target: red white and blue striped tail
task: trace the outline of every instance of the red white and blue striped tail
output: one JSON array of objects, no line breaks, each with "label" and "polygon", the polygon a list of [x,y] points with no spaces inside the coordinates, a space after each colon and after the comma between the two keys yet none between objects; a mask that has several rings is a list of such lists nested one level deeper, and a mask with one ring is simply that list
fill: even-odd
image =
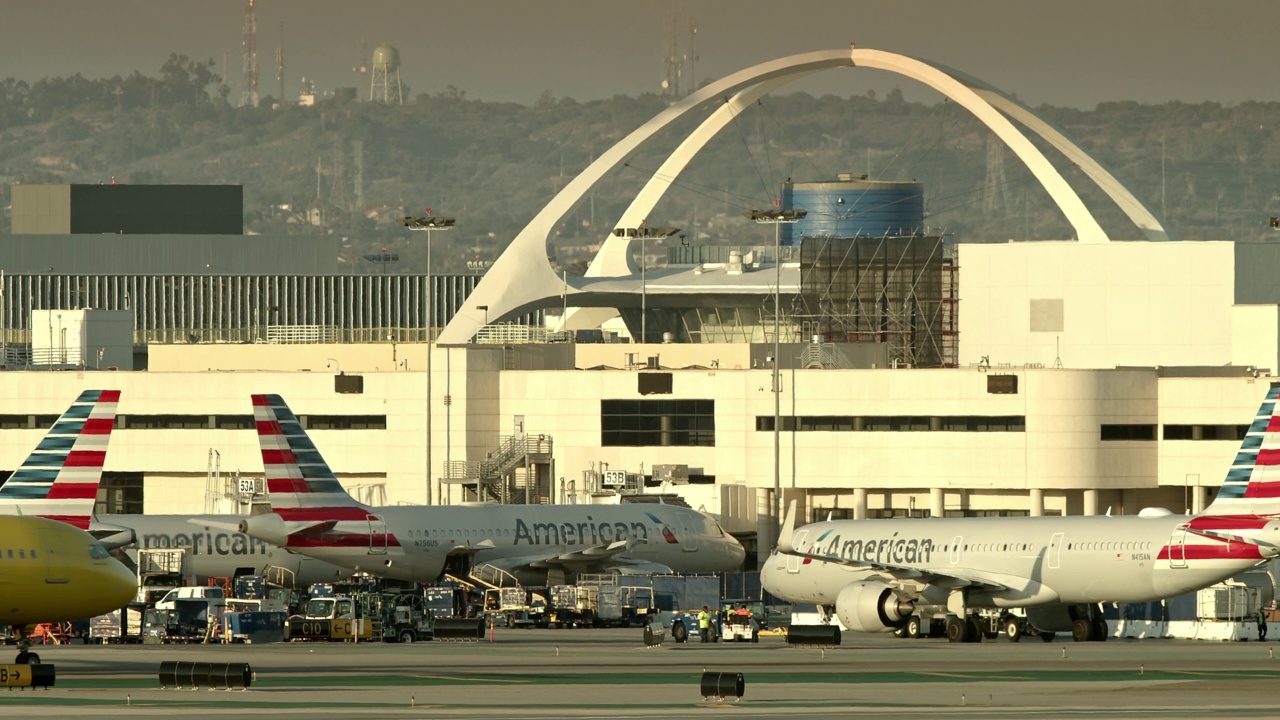
[{"label": "red white and blue striped tail", "polygon": [[252,396],[255,418],[272,510],[285,521],[318,521],[365,520],[369,514],[367,508],[359,503],[345,491],[303,429],[297,418],[279,395],[258,394]]},{"label": "red white and blue striped tail", "polygon": [[0,515],[28,515],[58,520],[87,530],[92,516],[111,432],[114,427],[120,390],[89,390],[82,393],[66,412],[62,414],[34,451],[0,488]]},{"label": "red white and blue striped tail", "polygon": [[1205,510],[1202,516],[1280,516],[1280,419],[1276,414],[1277,402],[1280,398],[1280,382],[1273,382],[1256,416],[1248,428],[1239,450],[1215,499]]}]

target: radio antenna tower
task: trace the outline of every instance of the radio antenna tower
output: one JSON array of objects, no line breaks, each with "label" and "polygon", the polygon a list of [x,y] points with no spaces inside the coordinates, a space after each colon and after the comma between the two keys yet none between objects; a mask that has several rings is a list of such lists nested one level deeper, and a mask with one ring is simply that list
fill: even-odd
[{"label": "radio antenna tower", "polygon": [[284,24],[282,19],[280,22],[280,41],[276,51],[277,75],[277,80],[278,86],[276,99],[278,103],[284,103],[285,85],[285,72],[284,49]]},{"label": "radio antenna tower", "polygon": [[245,15],[243,30],[242,50],[243,72],[241,106],[257,107],[259,102],[258,91],[258,66],[256,50],[256,0],[246,0]]}]

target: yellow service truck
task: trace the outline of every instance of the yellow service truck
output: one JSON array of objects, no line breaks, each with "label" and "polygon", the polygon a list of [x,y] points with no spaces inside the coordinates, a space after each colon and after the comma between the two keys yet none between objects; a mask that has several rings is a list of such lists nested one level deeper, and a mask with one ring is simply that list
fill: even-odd
[{"label": "yellow service truck", "polygon": [[374,621],[379,619],[379,605],[370,601],[377,600],[378,595],[362,595],[313,598],[307,603],[304,616],[289,618],[289,640],[319,640],[356,642],[373,640]]}]

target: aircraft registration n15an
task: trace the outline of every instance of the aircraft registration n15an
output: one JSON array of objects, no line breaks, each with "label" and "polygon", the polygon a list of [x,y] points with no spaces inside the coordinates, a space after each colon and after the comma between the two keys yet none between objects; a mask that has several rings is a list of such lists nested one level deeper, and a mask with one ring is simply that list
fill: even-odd
[{"label": "aircraft registration n15an", "polygon": [[[926,607],[941,608],[946,616],[946,636],[953,642],[974,641],[984,632],[975,615],[982,612],[1008,640],[1017,640],[1024,632],[1050,640],[1056,631],[1070,631],[1077,641],[1106,639],[1107,628],[1098,603],[1154,601],[1208,587],[1280,555],[1280,419],[1275,415],[1280,386],[1272,384],[1214,501],[1199,516],[1176,515],[1165,509],[1147,509],[1133,516],[832,520],[796,527],[795,502],[791,504],[775,550],[761,572],[764,589],[789,602],[817,604],[829,619],[832,610],[846,628],[855,631],[920,630],[919,612]],[[1025,608],[1025,620],[1007,610]]]},{"label": "aircraft registration n15an", "polygon": [[289,579],[298,587],[344,578],[349,572],[331,564],[287,551],[237,532],[240,515],[149,515],[127,514],[93,516],[94,506],[117,413],[119,390],[88,390],[80,394],[16,471],[0,487],[0,515],[26,515],[58,520],[87,531],[121,559],[136,563],[136,549],[179,548],[185,549],[184,570],[190,581],[203,584],[211,578],[260,573],[269,568],[280,568],[286,571],[276,576]]},{"label": "aircraft registration n15an", "polygon": [[247,517],[238,528],[247,535],[355,570],[411,581],[432,582],[446,573],[465,579],[474,568],[488,567],[511,573],[531,584],[558,582],[567,574],[619,568],[647,572],[713,572],[740,569],[745,549],[711,517],[690,508],[661,504],[581,505],[475,505],[370,507],[357,502],[342,487],[281,397],[277,395],[254,395],[253,403],[273,513]]},{"label": "aircraft registration n15an", "polygon": [[63,522],[36,517],[4,516],[0,518],[0,622],[12,626],[19,635],[19,650],[15,663],[39,663],[38,655],[30,653],[27,626],[38,623],[67,621],[87,618],[120,609],[133,599],[137,591],[136,578],[127,568],[110,556],[105,548],[86,532]]}]

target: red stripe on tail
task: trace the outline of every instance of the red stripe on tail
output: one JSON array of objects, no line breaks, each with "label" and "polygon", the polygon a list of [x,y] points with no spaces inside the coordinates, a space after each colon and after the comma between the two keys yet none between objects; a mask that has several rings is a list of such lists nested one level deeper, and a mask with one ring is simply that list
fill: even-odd
[{"label": "red stripe on tail", "polygon": [[51,500],[94,500],[97,494],[98,486],[97,482],[83,483],[76,483],[56,481],[50,488],[47,498]]},{"label": "red stripe on tail", "polygon": [[88,450],[73,450],[69,452],[64,464],[65,467],[80,467],[99,468],[103,467],[106,451]]},{"label": "red stripe on tail", "polygon": [[298,478],[267,478],[267,485],[269,494],[309,494],[311,492],[304,479]]},{"label": "red stripe on tail", "polygon": [[272,511],[286,521],[364,521],[378,518],[363,507],[356,506],[335,506],[319,508],[276,508]]},{"label": "red stripe on tail", "polygon": [[86,435],[108,435],[112,432],[114,425],[114,419],[106,418],[88,418],[79,434]]}]

